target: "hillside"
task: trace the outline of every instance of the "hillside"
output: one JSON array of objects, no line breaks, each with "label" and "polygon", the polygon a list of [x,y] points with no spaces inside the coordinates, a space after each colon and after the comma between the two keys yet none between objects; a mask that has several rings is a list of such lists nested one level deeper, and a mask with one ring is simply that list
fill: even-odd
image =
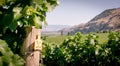
[{"label": "hillside", "polygon": [[109,9],[104,11],[98,15],[96,16],[88,22],[85,24],[84,24],[80,25],[82,24],[74,26],[68,29],[69,28],[66,29],[61,30],[63,31],[67,31],[73,33],[75,33],[79,31],[83,33],[86,33],[98,31],[109,31],[110,30],[115,31],[119,31],[120,29],[120,8],[112,8],[114,9]]}]

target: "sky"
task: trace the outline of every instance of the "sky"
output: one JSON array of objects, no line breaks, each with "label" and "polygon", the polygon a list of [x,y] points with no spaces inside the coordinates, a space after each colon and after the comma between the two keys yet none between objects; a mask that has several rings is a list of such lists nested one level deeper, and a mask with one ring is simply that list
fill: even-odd
[{"label": "sky", "polygon": [[101,13],[102,12],[107,9],[116,8],[120,7],[120,0],[59,0],[59,5],[56,7],[55,8],[52,12],[48,13],[47,14],[47,18],[46,18],[48,25],[72,25],[70,26],[81,24],[81,23],[85,23],[89,21],[97,15]]}]

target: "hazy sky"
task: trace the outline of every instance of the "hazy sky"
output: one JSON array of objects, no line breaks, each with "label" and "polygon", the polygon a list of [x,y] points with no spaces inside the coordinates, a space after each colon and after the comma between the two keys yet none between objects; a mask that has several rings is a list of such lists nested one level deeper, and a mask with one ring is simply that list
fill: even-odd
[{"label": "hazy sky", "polygon": [[47,19],[48,25],[76,25],[81,23],[85,23],[92,19],[94,17],[99,14],[103,11],[107,9],[115,8],[120,7],[120,0],[59,0],[59,6],[56,7],[52,12],[48,13],[47,14]]}]

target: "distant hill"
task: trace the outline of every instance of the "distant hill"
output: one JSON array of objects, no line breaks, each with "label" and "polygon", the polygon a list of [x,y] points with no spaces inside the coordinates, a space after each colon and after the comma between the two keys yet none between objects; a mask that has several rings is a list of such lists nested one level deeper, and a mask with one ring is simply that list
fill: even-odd
[{"label": "distant hill", "polygon": [[68,25],[50,25],[46,26],[43,26],[42,30],[43,32],[48,31],[58,31],[64,28],[67,28],[71,26]]},{"label": "distant hill", "polygon": [[44,36],[52,36],[61,35],[61,32],[58,31],[64,28],[70,28],[70,26],[66,25],[49,25],[45,27],[43,26],[41,35],[42,34]]},{"label": "distant hill", "polygon": [[120,8],[114,8],[112,9],[108,9],[104,11],[98,15],[96,16],[88,22],[84,24],[77,25],[70,28],[65,28],[61,30],[67,32],[75,33],[79,31],[83,33],[86,33],[98,31],[110,31],[108,30],[115,31],[120,31]]}]

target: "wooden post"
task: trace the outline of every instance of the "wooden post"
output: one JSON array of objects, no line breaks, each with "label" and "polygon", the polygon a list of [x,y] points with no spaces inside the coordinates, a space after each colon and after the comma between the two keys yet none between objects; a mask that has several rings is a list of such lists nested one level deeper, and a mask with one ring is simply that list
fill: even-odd
[{"label": "wooden post", "polygon": [[[37,38],[35,38],[39,36],[38,35],[40,36],[40,29],[37,29],[33,27],[27,27],[25,28],[26,30],[26,37],[24,41],[21,49],[21,53],[23,56],[23,57],[25,60],[26,61],[25,66],[39,66],[39,64],[40,58],[39,60],[40,56],[38,55],[40,55],[40,51],[38,50],[34,50],[34,48],[35,40],[39,38]],[[41,39],[39,39],[39,40],[40,40]]]}]

